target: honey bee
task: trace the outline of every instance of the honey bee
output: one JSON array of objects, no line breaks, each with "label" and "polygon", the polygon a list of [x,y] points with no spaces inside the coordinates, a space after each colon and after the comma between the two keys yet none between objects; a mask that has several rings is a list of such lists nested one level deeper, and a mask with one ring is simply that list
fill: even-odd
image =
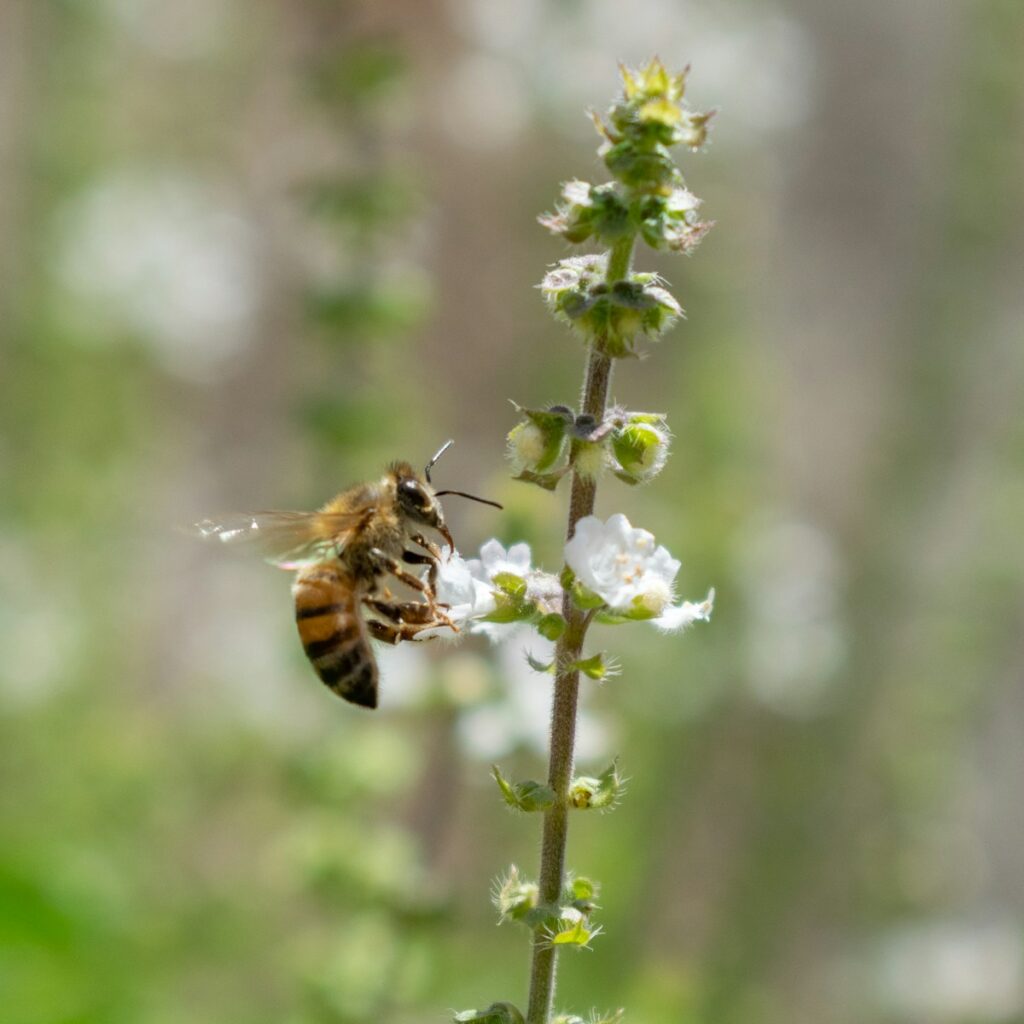
[{"label": "honey bee", "polygon": [[[451,493],[500,508],[499,504],[459,491],[434,491],[429,471],[453,442],[448,440],[419,474],[407,461],[392,462],[379,480],[355,485],[337,495],[316,512],[269,511],[202,520],[192,528],[200,537],[230,544],[247,542],[260,549],[274,566],[298,572],[292,587],[299,638],[317,675],[334,693],[353,704],[375,709],[378,699],[378,671],[369,638],[395,644],[436,626],[458,631],[435,594],[442,551],[423,531],[434,530],[453,552],[454,546],[438,497]],[[392,578],[421,595],[422,600],[398,601],[384,582]],[[426,567],[425,579],[406,567]]]}]

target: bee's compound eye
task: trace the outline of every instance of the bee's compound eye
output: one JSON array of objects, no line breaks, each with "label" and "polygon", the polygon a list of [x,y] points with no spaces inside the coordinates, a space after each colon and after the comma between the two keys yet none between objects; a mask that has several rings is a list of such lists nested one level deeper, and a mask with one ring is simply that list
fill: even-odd
[{"label": "bee's compound eye", "polygon": [[420,483],[413,479],[403,479],[398,486],[399,493],[417,507],[424,510],[428,508],[431,501]]}]

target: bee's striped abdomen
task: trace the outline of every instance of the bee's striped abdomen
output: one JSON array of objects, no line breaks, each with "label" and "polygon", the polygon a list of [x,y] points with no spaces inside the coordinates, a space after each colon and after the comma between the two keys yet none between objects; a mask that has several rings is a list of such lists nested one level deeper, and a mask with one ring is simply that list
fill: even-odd
[{"label": "bee's striped abdomen", "polygon": [[363,618],[358,587],[338,562],[326,562],[309,567],[299,573],[293,586],[298,631],[306,653],[321,680],[339,696],[355,704],[371,708],[377,707],[377,671]]}]

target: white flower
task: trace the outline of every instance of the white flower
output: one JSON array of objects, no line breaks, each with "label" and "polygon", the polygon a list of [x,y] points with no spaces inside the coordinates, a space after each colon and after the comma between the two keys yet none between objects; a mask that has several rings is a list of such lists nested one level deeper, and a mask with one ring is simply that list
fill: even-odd
[{"label": "white flower", "polygon": [[[436,596],[439,603],[447,605],[446,614],[455,624],[460,626],[494,611],[496,606],[493,590],[488,580],[480,577],[478,560],[465,561],[457,552],[446,551],[442,555],[438,569]],[[451,635],[447,627],[422,631],[417,638],[426,638],[438,635]]]},{"label": "white flower", "polygon": [[565,546],[565,560],[582,584],[601,598],[611,610],[651,620],[658,628],[677,631],[695,621],[708,619],[712,609],[713,591],[700,605],[688,602],[673,606],[674,582],[681,565],[664,546],[657,545],[650,531],[632,527],[625,515],[615,514],[604,523],[594,516],[583,517],[576,525],[574,536]]},{"label": "white flower", "polygon": [[[526,584],[525,600],[543,613],[560,608],[562,592],[556,577],[531,568],[531,551],[526,543],[515,544],[506,550],[499,541],[492,539],[482,546],[479,558],[465,559],[457,552],[443,551],[438,573],[437,601],[448,606],[446,613],[462,632],[485,634],[493,641],[503,640],[518,623],[514,622],[501,623],[482,621],[485,617],[496,611],[499,601],[508,599],[494,579],[503,576],[514,576]],[[452,635],[446,626],[422,631],[416,638]]]}]

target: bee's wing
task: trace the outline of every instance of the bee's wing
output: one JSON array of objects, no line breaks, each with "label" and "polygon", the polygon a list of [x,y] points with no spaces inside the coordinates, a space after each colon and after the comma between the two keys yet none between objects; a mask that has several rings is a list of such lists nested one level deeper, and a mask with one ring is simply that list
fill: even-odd
[{"label": "bee's wing", "polygon": [[274,511],[233,514],[194,523],[189,532],[202,539],[249,547],[258,552],[269,562],[283,569],[292,570],[313,563],[335,558],[365,515],[364,511],[333,513]]}]

